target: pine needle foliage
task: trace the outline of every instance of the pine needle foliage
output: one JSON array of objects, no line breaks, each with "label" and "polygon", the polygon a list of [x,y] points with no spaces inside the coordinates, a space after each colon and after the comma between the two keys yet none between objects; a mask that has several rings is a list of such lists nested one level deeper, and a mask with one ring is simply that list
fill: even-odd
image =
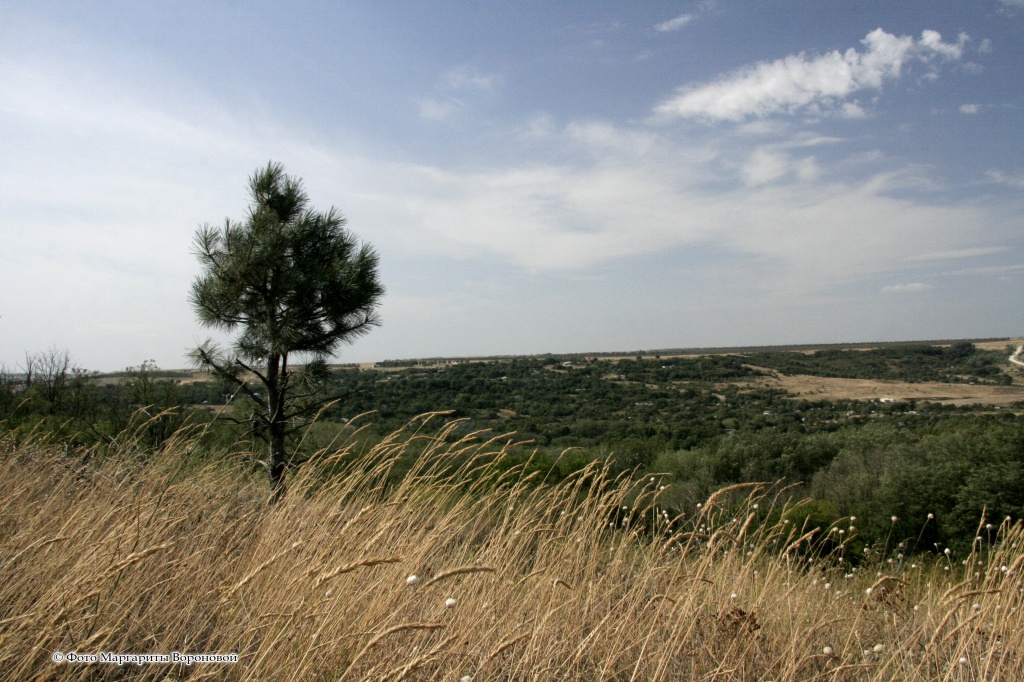
[{"label": "pine needle foliage", "polygon": [[[343,343],[350,343],[380,324],[378,306],[385,290],[378,279],[378,256],[370,245],[362,243],[346,228],[346,219],[333,207],[323,213],[312,209],[301,180],[285,173],[283,165],[272,162],[252,175],[249,181],[250,206],[244,221],[226,220],[220,229],[206,224],[195,233],[194,252],[204,269],[191,286],[191,302],[202,325],[228,332],[241,332],[228,349],[208,340],[190,353],[193,362],[223,378],[250,398],[255,408],[244,418],[252,424],[254,435],[268,444],[269,456],[265,463],[273,488],[281,484],[289,459],[285,449],[287,435],[304,427],[320,407],[333,398],[322,393],[327,361]],[[306,360],[298,371],[288,364],[298,356]],[[259,381],[256,389],[248,382]]]}]

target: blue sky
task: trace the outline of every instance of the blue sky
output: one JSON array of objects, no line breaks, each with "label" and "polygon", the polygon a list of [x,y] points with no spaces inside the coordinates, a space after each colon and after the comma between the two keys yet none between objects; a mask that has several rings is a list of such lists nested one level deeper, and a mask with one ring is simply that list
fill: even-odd
[{"label": "blue sky", "polygon": [[196,323],[186,293],[199,268],[189,250],[197,226],[245,215],[247,176],[271,159],[303,178],[315,207],[339,207],[355,233],[378,248],[386,291],[382,327],[343,350],[338,360],[351,362],[413,357],[629,350],[679,347],[1008,336],[1024,334],[1024,0],[821,2],[707,0],[696,2],[163,2],[41,2],[0,5],[0,363],[14,370],[28,352],[65,347],[82,367],[111,371],[152,358],[163,367],[184,367],[186,350],[210,334]]}]

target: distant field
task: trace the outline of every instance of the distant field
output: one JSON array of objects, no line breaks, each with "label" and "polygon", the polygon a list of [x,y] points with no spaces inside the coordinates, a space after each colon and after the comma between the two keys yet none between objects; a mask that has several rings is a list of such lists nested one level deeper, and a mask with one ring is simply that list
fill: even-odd
[{"label": "distant field", "polygon": [[[999,386],[933,382],[910,383],[877,379],[860,379],[780,374],[751,381],[744,379],[743,384],[786,391],[796,397],[812,400],[874,400],[890,398],[897,401],[923,400],[952,405],[966,405],[979,404],[1004,407],[1024,399],[1024,380],[1007,361],[1006,371],[1015,377],[1012,386]],[[629,353],[602,353],[520,356],[514,358],[552,358],[569,361],[596,360],[607,362],[618,362],[639,357],[665,359],[766,352],[789,352],[807,354],[827,350],[865,351],[875,349],[925,345],[948,346],[966,341],[973,343],[979,350],[998,351],[1024,343],[1024,338],[941,340],[909,342],[876,342],[866,343],[702,348],[637,351]],[[388,361],[384,363],[357,363],[341,366],[368,371],[400,371],[410,367],[433,368],[454,364],[495,362],[509,360],[514,356],[486,356],[488,357],[432,358]],[[162,370],[161,377],[174,379],[183,384],[213,380],[208,373],[190,370]],[[119,380],[125,373],[111,373],[99,376],[101,381],[110,382]]]},{"label": "distant field", "polygon": [[[796,397],[812,400],[869,400],[892,399],[896,401],[922,400],[951,405],[970,405],[976,404],[1005,407],[1024,399],[1024,381],[1015,378],[1014,385],[1000,386],[931,382],[913,383],[875,379],[860,379],[778,374],[755,380],[743,380],[744,384],[785,391]],[[1022,338],[942,340],[908,342],[872,342],[866,343],[702,348],[637,351],[630,353],[595,353],[559,356],[615,362],[643,357],[680,358],[764,352],[790,352],[807,354],[825,350],[863,351],[880,348],[893,348],[921,345],[948,346],[966,341],[974,344],[979,350],[1001,351],[1010,346],[1016,347],[1024,342]],[[505,358],[488,357],[484,358],[430,359],[394,362],[388,367],[367,363],[358,364],[360,369],[397,370],[411,366],[436,367],[455,362],[492,362]],[[1015,375],[1008,361],[1006,371]]]},{"label": "distant field", "polygon": [[540,354],[518,356],[440,357],[384,361],[380,363],[355,363],[361,369],[385,369],[390,367],[433,366],[465,362],[484,362],[522,358],[553,357],[557,358],[596,359],[612,361],[642,357],[646,358],[697,357],[709,355],[728,355],[764,352],[795,352],[808,353],[825,350],[866,350],[878,348],[894,348],[925,345],[948,346],[959,343],[972,343],[981,350],[1002,350],[1008,345],[1017,346],[1024,342],[1024,338],[984,338],[980,339],[957,339],[881,342],[861,342],[826,344],[804,344],[720,347],[701,347],[626,351]]},{"label": "distant field", "polygon": [[958,384],[931,382],[912,383],[880,380],[821,377],[803,375],[791,376],[780,375],[776,377],[758,378],[747,383],[786,391],[798,397],[814,400],[866,400],[893,399],[897,401],[922,400],[955,405],[982,404],[996,406],[1007,406],[1024,399],[1024,385],[1001,386]]}]

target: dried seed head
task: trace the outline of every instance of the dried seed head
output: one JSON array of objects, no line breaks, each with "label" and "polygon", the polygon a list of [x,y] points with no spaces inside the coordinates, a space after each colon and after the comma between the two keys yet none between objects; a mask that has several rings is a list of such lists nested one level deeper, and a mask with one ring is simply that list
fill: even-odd
[{"label": "dried seed head", "polygon": [[417,585],[420,581],[419,577],[414,574],[407,576],[406,583],[409,585]]},{"label": "dried seed head", "polygon": [[456,599],[452,598],[447,598],[444,603],[445,608],[449,609],[453,608],[456,604],[457,603]]}]

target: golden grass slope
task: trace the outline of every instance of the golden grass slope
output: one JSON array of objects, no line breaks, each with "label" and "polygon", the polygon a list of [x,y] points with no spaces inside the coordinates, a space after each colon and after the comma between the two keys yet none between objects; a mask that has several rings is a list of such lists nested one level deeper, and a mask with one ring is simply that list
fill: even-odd
[{"label": "golden grass slope", "polygon": [[[136,462],[130,448],[99,465],[84,463],[53,445],[2,445],[0,520],[0,679],[55,680],[1014,680],[1024,677],[1024,617],[1022,606],[1024,539],[1020,523],[994,521],[993,543],[979,540],[972,555],[903,560],[882,548],[854,573],[840,551],[808,560],[792,510],[773,507],[772,498],[744,489],[724,491],[679,519],[667,519],[658,506],[659,482],[609,481],[594,467],[555,487],[537,486],[515,470],[501,471],[501,444],[454,438],[452,425],[438,430],[420,425],[393,435],[360,457],[350,452],[324,453],[317,466],[345,470],[325,483],[310,465],[276,504],[268,504],[264,485],[223,464],[186,472],[179,469],[189,442],[184,436],[147,464]],[[238,653],[238,664],[147,665],[52,662],[53,653],[173,653]],[[426,453],[400,484],[388,484],[387,472],[410,449]]]}]

